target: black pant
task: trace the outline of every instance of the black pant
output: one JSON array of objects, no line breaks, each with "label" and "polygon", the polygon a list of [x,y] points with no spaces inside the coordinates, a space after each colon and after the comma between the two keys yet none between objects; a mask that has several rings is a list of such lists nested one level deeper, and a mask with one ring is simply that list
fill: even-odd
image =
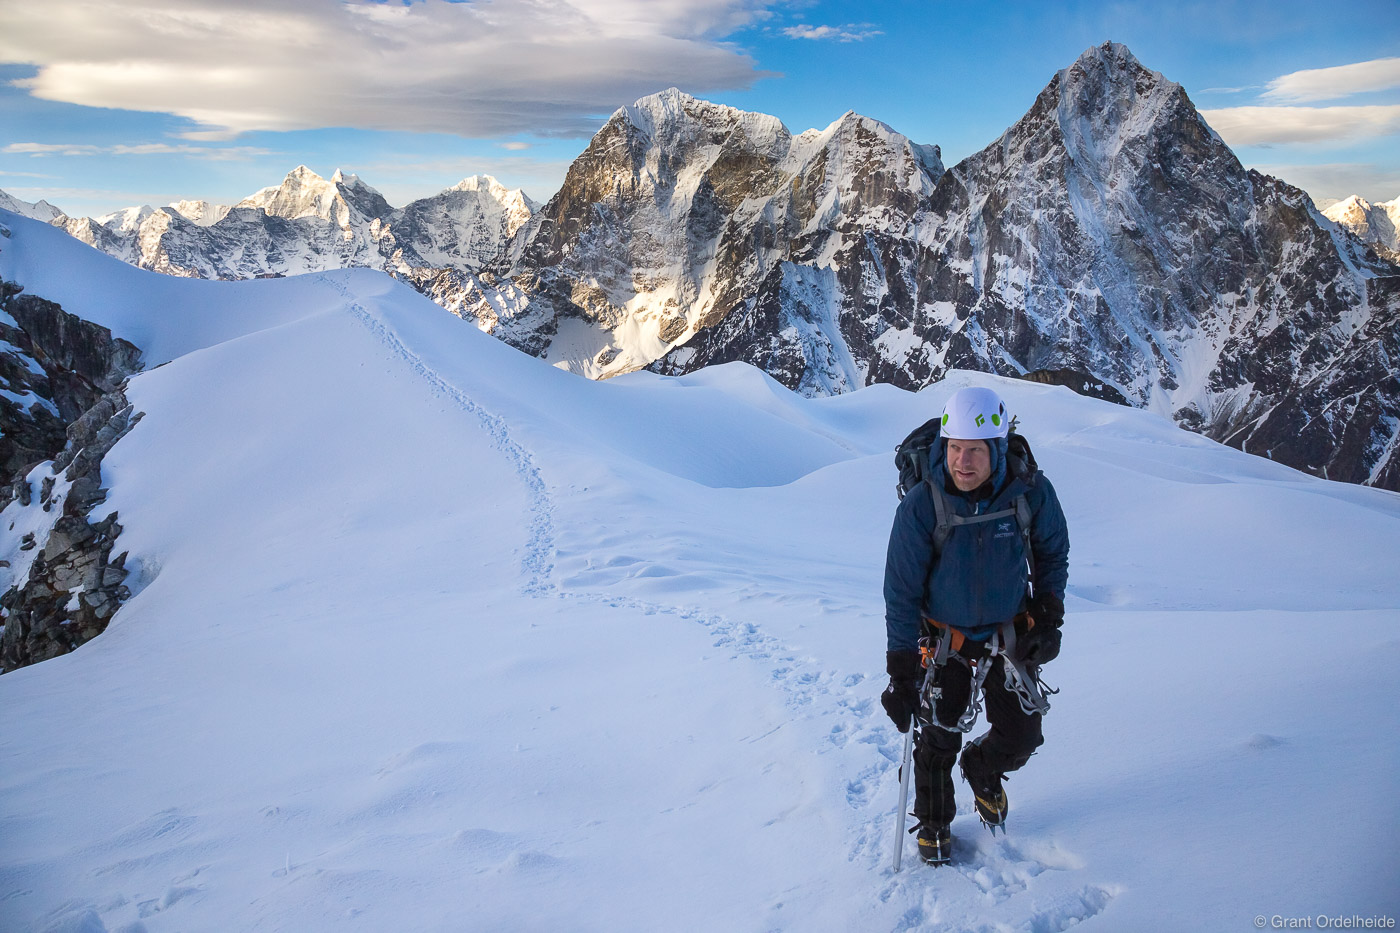
[{"label": "black pant", "polygon": [[[984,707],[990,729],[977,740],[988,768],[1003,774],[1020,769],[1043,742],[1040,713],[1025,714],[1015,694],[1005,686],[1004,660],[997,657],[983,684]],[[952,770],[962,744],[962,733],[949,731],[925,723],[919,725],[914,747],[915,815],[923,824],[947,825],[956,815]],[[951,654],[941,672],[942,693],[933,711],[939,722],[953,726],[966,710],[971,699],[972,673],[967,661]]]}]

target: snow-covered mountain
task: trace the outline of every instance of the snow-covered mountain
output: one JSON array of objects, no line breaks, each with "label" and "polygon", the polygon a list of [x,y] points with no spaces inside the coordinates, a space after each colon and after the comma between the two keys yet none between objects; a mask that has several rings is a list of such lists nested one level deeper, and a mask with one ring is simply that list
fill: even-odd
[{"label": "snow-covered mountain", "polygon": [[205,228],[163,210],[72,231],[108,252],[147,268],[187,275],[238,278],[355,266],[385,269],[507,343],[583,375],[600,379],[640,369],[679,375],[721,362],[749,362],[803,395],[837,394],[879,381],[916,390],[956,367],[1101,387],[1100,394],[1155,411],[1216,439],[1324,476],[1400,489],[1400,387],[1392,361],[1400,357],[1400,271],[1317,212],[1303,192],[1245,168],[1202,118],[1180,86],[1142,66],[1123,45],[1104,43],[1055,76],[1027,113],[996,142],[945,172],[936,147],[917,144],[882,124],[850,112],[827,128],[793,135],[778,119],[701,101],[672,89],[616,111],[573,164],[560,191],[542,209],[488,181],[473,181],[395,212],[353,175],[324,180],[301,168]]},{"label": "snow-covered mountain", "polygon": [[1386,258],[1400,263],[1400,196],[1388,202],[1372,204],[1363,198],[1354,195],[1323,210],[1325,216],[1355,233],[1362,242],[1372,245]]},{"label": "snow-covered mountain", "polygon": [[[816,294],[886,258],[911,232],[943,168],[937,147],[918,145],[876,121],[849,112],[827,128],[794,135],[776,118],[708,103],[672,89],[618,110],[571,167],[563,186],[542,210],[518,261],[505,276],[483,277],[479,301],[462,300],[459,309],[508,342],[589,377],[605,377],[642,368],[676,347],[694,347],[696,335],[774,316],[777,293]],[[811,395],[845,392],[864,383],[839,332],[851,309],[828,303],[800,322],[800,335],[772,344],[759,365],[782,381]],[[884,301],[896,306],[910,294],[903,282]]]},{"label": "snow-covered mountain", "polygon": [[167,206],[176,211],[189,221],[202,226],[208,226],[220,221],[230,210],[230,205],[217,205],[204,200],[179,200]]},{"label": "snow-covered mountain", "polygon": [[935,153],[852,113],[826,130],[793,137],[773,119],[719,107],[670,91],[618,111],[580,156],[507,275],[468,277],[453,307],[511,343],[588,376],[606,376],[643,366],[675,375],[729,360],[752,363],[803,395],[829,394],[880,381],[916,389],[955,367],[1015,375],[1065,371],[1066,382],[1101,381],[1115,394],[1231,444],[1327,476],[1400,489],[1400,386],[1388,361],[1400,356],[1400,269],[1374,258],[1316,212],[1303,192],[1245,168],[1202,119],[1180,86],[1143,67],[1122,45],[1108,43],[1088,51],[1047,86],[1026,116],[989,147],[943,173]]},{"label": "snow-covered mountain", "polygon": [[427,279],[446,267],[472,272],[499,258],[514,233],[529,220],[537,206],[517,190],[507,190],[489,176],[474,176],[438,194],[397,209],[355,175],[337,172],[329,181],[301,165],[288,174],[280,185],[265,188],[230,207],[199,201],[180,201],[163,208],[131,208],[95,219],[62,217],[54,222],[79,239],[138,267],[185,277],[243,279],[297,274],[349,267],[372,267],[413,279]]},{"label": "snow-covered mountain", "polygon": [[0,191],[0,210],[6,210],[28,218],[49,222],[63,215],[62,211],[44,200],[34,203],[23,201],[3,191]]},{"label": "snow-covered mountain", "polygon": [[[1310,477],[1182,430],[1165,418],[1025,381],[959,371],[917,393],[879,384],[833,397],[804,398],[744,363],[668,378],[641,371],[602,383],[578,378],[494,341],[383,274],[354,269],[270,281],[214,282],[157,276],[116,262],[37,222],[1,215],[0,276],[141,348],[148,365],[125,389],[141,420],[107,452],[100,473],[109,498],[91,517],[119,510],[131,593],[105,633],[72,653],[0,676],[0,928],[7,931],[374,930],[1152,931],[1251,928],[1255,916],[1375,918],[1399,915],[1400,750],[1398,690],[1400,496]],[[1045,671],[1057,688],[1040,753],[1010,781],[1008,835],[987,835],[960,780],[953,866],[922,867],[894,820],[901,739],[878,705],[885,680],[881,572],[894,507],[893,445],[966,383],[992,385],[1004,395],[1064,502],[1073,540],[1063,653]],[[38,463],[31,502],[11,501],[0,519],[0,546],[43,521],[42,483],[57,474]],[[1367,788],[1364,806],[1327,806],[1352,788]],[[908,846],[901,874],[889,870],[895,837]]]},{"label": "snow-covered mountain", "polygon": [[[917,389],[955,367],[1008,374],[1067,367],[1107,382],[1130,400],[1236,446],[1336,478],[1400,488],[1400,389],[1389,361],[1400,355],[1400,269],[1372,260],[1315,212],[1304,193],[1244,168],[1196,111],[1180,86],[1145,68],[1121,45],[1108,44],[1088,51],[1049,84],[1026,115],[994,144],[950,169],[908,221],[898,249],[845,268],[844,281],[820,261],[764,296],[770,310],[743,321],[721,321],[655,365],[673,373],[733,358],[763,365],[781,345],[813,371],[828,369],[828,352],[811,353],[805,324],[835,319],[855,385],[881,381]],[[806,388],[789,366],[774,373],[789,386]]]}]

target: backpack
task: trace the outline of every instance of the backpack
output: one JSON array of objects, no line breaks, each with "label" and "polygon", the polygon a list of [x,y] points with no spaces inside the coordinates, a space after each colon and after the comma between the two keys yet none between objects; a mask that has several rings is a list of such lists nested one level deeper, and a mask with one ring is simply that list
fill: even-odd
[{"label": "backpack", "polygon": [[[921,482],[927,482],[931,492],[936,518],[932,541],[934,556],[938,556],[955,526],[974,524],[1014,515],[1023,538],[1030,574],[1033,578],[1033,557],[1031,545],[1031,511],[1024,492],[1016,496],[1009,507],[1000,511],[972,516],[957,515],[950,502],[942,482],[932,475],[931,452],[940,439],[941,418],[933,418],[914,430],[895,449],[895,464],[899,474],[897,493],[901,500]],[[1009,473],[1026,478],[1032,486],[1038,467],[1027,440],[1016,432],[1016,421],[1014,417],[1008,431],[1007,468]]]}]

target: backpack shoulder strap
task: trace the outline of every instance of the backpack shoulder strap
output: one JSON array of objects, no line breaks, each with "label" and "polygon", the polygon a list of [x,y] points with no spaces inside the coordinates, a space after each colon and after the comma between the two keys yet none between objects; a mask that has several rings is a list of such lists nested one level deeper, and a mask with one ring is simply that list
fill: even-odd
[{"label": "backpack shoulder strap", "polygon": [[1028,571],[1028,590],[1035,579],[1034,557],[1031,538],[1032,523],[1033,519],[1026,493],[1022,492],[1015,497],[1014,504],[1016,517],[1023,539]]},{"label": "backpack shoulder strap", "polygon": [[1029,549],[1030,510],[1023,494],[1018,495],[1011,505],[997,511],[971,515],[959,515],[952,506],[947,492],[930,478],[926,480],[934,506],[936,523],[932,534],[933,551],[935,556],[939,556],[953,529],[961,525],[978,524],[1014,515],[1021,526],[1028,553]]},{"label": "backpack shoulder strap", "polygon": [[946,491],[938,484],[933,482],[932,477],[925,476],[925,482],[929,488],[935,511],[936,521],[932,536],[933,554],[939,557],[951,533],[954,523],[951,519],[956,517],[948,500]]}]

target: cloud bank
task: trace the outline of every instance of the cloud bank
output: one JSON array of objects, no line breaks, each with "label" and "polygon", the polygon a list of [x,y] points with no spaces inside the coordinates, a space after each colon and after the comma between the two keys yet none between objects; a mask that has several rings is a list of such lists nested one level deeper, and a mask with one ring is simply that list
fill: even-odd
[{"label": "cloud bank", "polygon": [[1267,100],[1283,103],[1302,103],[1343,98],[1356,94],[1385,90],[1400,86],[1400,56],[1329,68],[1304,70],[1282,76],[1271,81],[1262,97]]},{"label": "cloud bank", "polygon": [[1343,99],[1360,94],[1400,88],[1400,58],[1387,58],[1329,68],[1298,71],[1273,79],[1259,99],[1263,104],[1201,111],[1206,120],[1231,146],[1265,146],[1301,143],[1324,144],[1344,144],[1368,138],[1400,134],[1400,104],[1347,104],[1321,107],[1295,106],[1306,102]]},{"label": "cloud bank", "polygon": [[587,136],[597,129],[597,117],[646,94],[674,85],[698,92],[747,87],[763,75],[752,58],[721,38],[765,16],[765,0],[479,0],[469,3],[428,0],[398,4],[350,0],[245,0],[236,4],[219,0],[48,0],[0,5],[0,62],[37,66],[37,75],[17,83],[38,98],[81,105],[175,114],[200,124],[187,138],[204,141],[227,139],[243,132],[341,127],[492,138],[524,133],[549,136]]},{"label": "cloud bank", "polygon": [[1371,105],[1367,106],[1341,106],[1317,108],[1248,106],[1201,111],[1207,121],[1231,146],[1270,145],[1296,143],[1336,143],[1400,133],[1400,105]]},{"label": "cloud bank", "polygon": [[101,146],[90,144],[52,144],[29,142],[10,143],[0,149],[0,153],[37,156],[55,155],[70,156],[127,155],[160,155],[179,154],[212,161],[239,161],[273,154],[272,150],[248,146],[220,148],[193,146],[185,144],[151,143],[128,145]]}]

